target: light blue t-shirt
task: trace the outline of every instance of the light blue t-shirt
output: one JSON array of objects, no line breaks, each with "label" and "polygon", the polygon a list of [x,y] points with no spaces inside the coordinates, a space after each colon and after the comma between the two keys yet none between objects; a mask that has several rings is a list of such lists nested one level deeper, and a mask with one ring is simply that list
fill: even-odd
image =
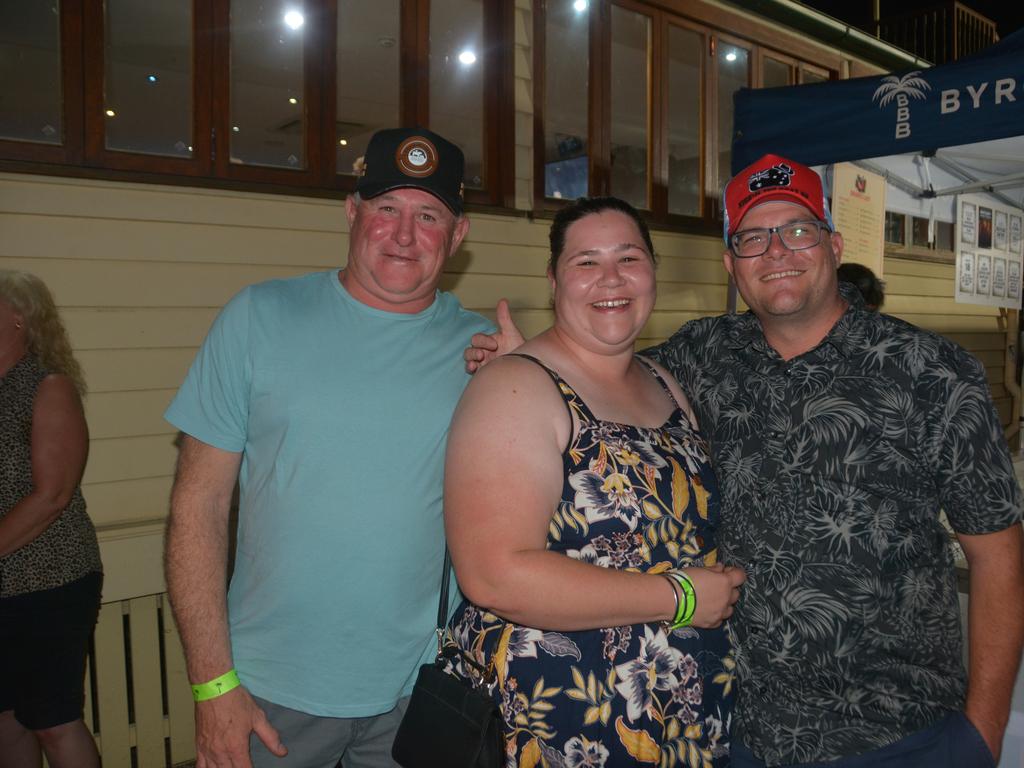
[{"label": "light blue t-shirt", "polygon": [[444,543],[442,511],[444,453],[450,417],[468,380],[461,354],[473,333],[493,330],[487,319],[463,309],[452,295],[439,292],[430,308],[412,315],[379,311],[354,300],[340,284],[337,270],[250,286],[234,297],[217,318],[165,417],[180,430],[215,447],[243,454],[240,472],[240,508],[236,560],[228,597],[232,652],[240,678],[252,693],[286,707],[321,716],[361,717],[386,711],[411,690],[418,667],[436,652],[435,626]]}]

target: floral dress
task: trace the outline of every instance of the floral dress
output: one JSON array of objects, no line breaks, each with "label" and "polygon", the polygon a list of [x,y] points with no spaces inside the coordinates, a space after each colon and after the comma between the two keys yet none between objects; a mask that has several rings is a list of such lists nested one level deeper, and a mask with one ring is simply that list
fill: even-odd
[{"label": "floral dress", "polygon": [[[734,661],[725,629],[701,630],[686,627],[670,633],[657,623],[567,632],[544,631],[511,623],[465,600],[452,618],[451,633],[457,645],[484,666],[493,662],[498,684],[492,689],[505,721],[508,767],[541,766],[548,768],[615,768],[636,765],[726,767],[734,681]],[[536,359],[529,358],[546,369],[556,383],[579,429],[564,454],[565,481],[562,496],[549,525],[547,548],[601,567],[656,573],[676,567],[716,563],[715,531],[719,520],[717,485],[708,460],[708,445],[679,407],[660,428],[646,428],[598,420],[567,383]],[[464,677],[478,674],[456,658],[452,670]]]}]

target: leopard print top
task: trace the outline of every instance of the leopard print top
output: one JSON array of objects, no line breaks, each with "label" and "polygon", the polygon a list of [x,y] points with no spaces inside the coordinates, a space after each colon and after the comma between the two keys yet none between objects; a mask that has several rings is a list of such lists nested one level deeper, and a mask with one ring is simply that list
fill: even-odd
[{"label": "leopard print top", "polygon": [[[86,506],[80,488],[76,488],[69,504],[59,517],[35,539],[19,549],[0,558],[0,598],[58,587],[102,569],[96,533],[86,511]],[[47,373],[33,356],[27,354],[0,379],[0,518],[5,515],[32,490],[31,453],[31,439],[33,403],[38,386]]]}]

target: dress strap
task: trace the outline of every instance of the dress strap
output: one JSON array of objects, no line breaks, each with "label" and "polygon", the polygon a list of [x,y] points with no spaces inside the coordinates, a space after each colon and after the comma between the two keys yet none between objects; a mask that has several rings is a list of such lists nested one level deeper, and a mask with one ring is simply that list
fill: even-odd
[{"label": "dress strap", "polygon": [[685,415],[686,411],[676,397],[662,375],[652,363],[641,355],[635,355],[636,359],[653,375],[675,405],[678,410]]},{"label": "dress strap", "polygon": [[509,353],[509,356],[519,357],[532,362],[542,368],[554,382],[561,396],[569,414],[571,425],[579,421],[596,421],[591,411],[577,394],[560,375],[539,359],[531,355],[520,353]]}]

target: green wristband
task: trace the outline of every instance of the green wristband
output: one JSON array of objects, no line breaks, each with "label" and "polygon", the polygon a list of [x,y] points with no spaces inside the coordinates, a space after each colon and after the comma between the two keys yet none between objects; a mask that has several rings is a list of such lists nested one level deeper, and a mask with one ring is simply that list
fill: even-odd
[{"label": "green wristband", "polygon": [[669,626],[671,630],[691,625],[696,609],[697,601],[695,589],[688,575],[682,571],[670,571],[669,576],[674,579],[681,589],[681,597],[679,609],[673,621]]},{"label": "green wristband", "polygon": [[218,697],[242,685],[234,668],[222,675],[204,683],[194,684],[191,686],[193,697],[195,702],[200,702]]}]

